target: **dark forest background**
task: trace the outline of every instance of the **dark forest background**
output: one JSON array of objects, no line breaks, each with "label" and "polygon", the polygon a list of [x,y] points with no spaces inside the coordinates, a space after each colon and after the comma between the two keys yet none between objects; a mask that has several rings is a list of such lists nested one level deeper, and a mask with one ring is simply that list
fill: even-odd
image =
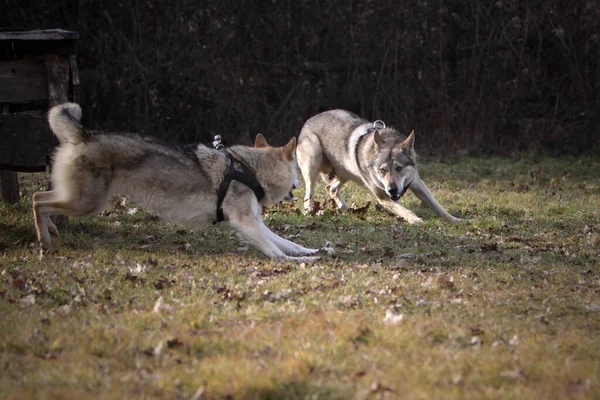
[{"label": "dark forest background", "polygon": [[173,141],[209,143],[217,132],[229,143],[249,143],[259,131],[277,145],[298,134],[304,121],[318,112],[334,108],[346,108],[370,120],[380,119],[404,132],[415,128],[419,153],[445,152],[455,154],[512,154],[523,151],[540,151],[561,154],[600,150],[600,1],[574,0],[443,0],[399,2],[391,1],[274,0],[270,1],[116,0],[51,1],[3,0],[0,28],[70,28],[80,33],[77,54],[80,71],[85,124],[98,129],[139,131]]}]

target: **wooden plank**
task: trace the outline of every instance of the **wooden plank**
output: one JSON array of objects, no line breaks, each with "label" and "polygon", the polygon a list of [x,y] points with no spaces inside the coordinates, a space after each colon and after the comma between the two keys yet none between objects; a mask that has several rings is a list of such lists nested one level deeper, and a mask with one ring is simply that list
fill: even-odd
[{"label": "wooden plank", "polygon": [[[17,172],[12,171],[0,170],[0,191],[2,198],[5,202],[14,204],[18,202],[20,198],[19,189],[18,176]],[[1,104],[2,112],[3,115],[8,113],[9,105],[7,104]]]},{"label": "wooden plank", "polygon": [[40,100],[44,100],[48,98],[48,80],[45,66],[41,60],[31,59],[25,59],[21,60],[0,62],[0,103],[19,103]]},{"label": "wooden plank", "polygon": [[44,55],[44,61],[46,68],[48,79],[48,92],[49,106],[50,108],[56,105],[62,104],[68,101],[69,67],[69,62],[68,58],[52,54]]},{"label": "wooden plank", "polygon": [[0,169],[9,169],[9,170],[30,172],[37,171],[45,171],[49,158],[58,142],[55,136],[50,130],[47,120],[47,113],[40,111],[28,111],[18,113],[0,114]]},{"label": "wooden plank", "polygon": [[76,40],[80,38],[78,32],[71,31],[60,29],[49,29],[47,30],[33,30],[21,31],[17,30],[7,31],[0,31],[0,40]]},{"label": "wooden plank", "polygon": [[80,102],[80,81],[78,68],[75,55],[71,55],[69,58],[69,62],[71,74],[72,94],[71,101],[78,103]]},{"label": "wooden plank", "polygon": [[4,201],[11,204],[18,203],[20,199],[18,178],[18,174],[14,171],[10,171],[0,170],[0,190]]}]

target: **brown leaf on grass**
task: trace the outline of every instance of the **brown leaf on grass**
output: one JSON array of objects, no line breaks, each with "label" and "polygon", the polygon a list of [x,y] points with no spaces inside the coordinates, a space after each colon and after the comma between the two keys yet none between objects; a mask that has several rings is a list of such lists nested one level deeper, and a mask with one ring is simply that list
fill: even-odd
[{"label": "brown leaf on grass", "polygon": [[313,203],[313,207],[308,214],[312,216],[318,215],[323,212],[325,208],[322,204],[322,203],[318,201],[314,201]]},{"label": "brown leaf on grass", "polygon": [[26,290],[27,284],[26,280],[19,278],[17,278],[13,280],[13,286],[18,289],[21,290]]},{"label": "brown leaf on grass", "polygon": [[[147,348],[143,350],[142,351],[143,354],[149,357],[153,357],[153,356],[157,355],[155,351],[156,351],[156,348],[150,347]],[[162,345],[162,341],[158,344],[161,345]],[[160,351],[163,349],[159,349]]]},{"label": "brown leaf on grass", "polygon": [[150,257],[146,260],[145,264],[150,267],[157,267],[158,265],[158,260],[154,259],[151,257]]},{"label": "brown leaf on grass", "polygon": [[61,353],[58,351],[51,351],[46,353],[41,357],[45,360],[53,360],[58,358],[58,355]]},{"label": "brown leaf on grass", "polygon": [[354,336],[350,338],[350,341],[356,345],[363,344],[368,344],[374,337],[372,330],[367,327],[362,327],[364,328],[359,329],[358,333]]},{"label": "brown leaf on grass", "polygon": [[486,243],[480,246],[482,252],[487,252],[498,251],[499,247],[497,242],[494,242],[490,243]]},{"label": "brown leaf on grass", "polygon": [[172,338],[168,340],[167,341],[167,347],[170,349],[177,348],[183,346],[183,342],[177,338]]},{"label": "brown leaf on grass", "polygon": [[354,308],[359,305],[363,303],[363,300],[361,295],[352,296],[348,295],[346,296],[341,296],[339,299],[340,304],[347,308]]},{"label": "brown leaf on grass", "polygon": [[370,390],[372,394],[376,393],[391,392],[395,392],[395,390],[390,386],[382,384],[378,382],[373,382],[371,385]]},{"label": "brown leaf on grass", "polygon": [[396,255],[395,254],[394,250],[390,247],[384,247],[384,251],[383,256],[385,258],[392,258]]},{"label": "brown leaf on grass", "polygon": [[369,201],[362,207],[355,207],[349,208],[350,213],[354,215],[361,215],[366,213],[369,208],[371,204],[371,201]]},{"label": "brown leaf on grass", "polygon": [[567,387],[567,391],[570,393],[575,394],[579,394],[587,391],[590,387],[590,381],[587,379],[579,379],[575,380],[572,380],[568,382]]},{"label": "brown leaf on grass", "polygon": [[176,281],[175,279],[161,278],[152,283],[157,290],[161,290],[165,288],[171,287]]},{"label": "brown leaf on grass", "polygon": [[178,250],[185,252],[186,252],[190,251],[191,247],[192,247],[190,243],[186,242],[183,242],[178,248]]},{"label": "brown leaf on grass", "polygon": [[407,265],[408,263],[403,259],[399,259],[395,265],[392,265],[388,267],[389,270],[394,271],[398,270],[403,271],[408,271]]},{"label": "brown leaf on grass", "polygon": [[371,249],[369,248],[368,244],[364,243],[357,243],[357,247],[359,251],[365,254],[369,254],[371,253]]},{"label": "brown leaf on grass", "polygon": [[112,298],[112,288],[108,287],[104,289],[102,293],[104,299],[107,300],[111,300]]},{"label": "brown leaf on grass", "polygon": [[528,376],[526,372],[522,369],[518,368],[517,369],[511,370],[502,371],[499,375],[504,378],[517,380],[515,379],[526,379]]},{"label": "brown leaf on grass", "polygon": [[439,288],[446,289],[454,289],[455,285],[453,276],[449,276],[444,274],[437,276],[437,284]]},{"label": "brown leaf on grass", "polygon": [[479,324],[476,325],[471,327],[471,334],[475,336],[479,336],[484,335],[485,331],[483,330]]}]

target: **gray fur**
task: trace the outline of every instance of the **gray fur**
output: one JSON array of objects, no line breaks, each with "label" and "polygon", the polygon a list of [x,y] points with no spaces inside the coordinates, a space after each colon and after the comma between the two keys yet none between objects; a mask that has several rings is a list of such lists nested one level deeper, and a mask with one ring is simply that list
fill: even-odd
[{"label": "gray fur", "polygon": [[368,189],[386,209],[410,223],[421,223],[421,219],[398,202],[408,188],[426,205],[441,217],[450,222],[459,222],[459,219],[449,214],[437,201],[419,177],[416,153],[414,149],[414,131],[407,137],[391,127],[380,127],[374,129],[373,123],[345,110],[331,110],[319,114],[307,120],[301,131],[297,148],[298,163],[302,172],[306,188],[304,203],[305,211],[310,212],[314,209],[313,188],[318,173],[327,185],[327,191],[340,209],[346,209],[347,205],[341,197],[340,188],[346,181],[352,181]]},{"label": "gray fur", "polygon": [[[49,124],[61,143],[55,153],[52,174],[53,190],[33,194],[33,208],[37,233],[43,249],[48,252],[53,250],[49,232],[57,233],[57,229],[49,219],[50,215],[86,216],[101,211],[111,195],[118,194],[126,196],[168,221],[199,230],[216,219],[217,191],[223,179],[228,163],[227,157],[222,152],[198,144],[191,152],[161,144],[136,135],[94,134],[84,131],[80,124],[81,110],[77,104],[68,103],[54,107],[49,113]],[[265,139],[259,134],[256,147],[232,146],[233,150],[254,172],[266,194],[259,202],[251,189],[236,181],[232,182],[222,205],[225,219],[244,240],[254,245],[269,257],[285,259],[309,260],[317,250],[306,248],[275,235],[262,223],[261,208],[279,201],[288,194],[296,181],[295,138],[282,148],[268,146]]]}]

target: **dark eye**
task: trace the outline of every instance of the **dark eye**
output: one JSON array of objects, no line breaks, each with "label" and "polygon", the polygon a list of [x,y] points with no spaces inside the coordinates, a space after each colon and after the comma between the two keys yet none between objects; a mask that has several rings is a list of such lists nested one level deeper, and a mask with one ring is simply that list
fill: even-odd
[{"label": "dark eye", "polygon": [[384,168],[380,168],[379,171],[381,174],[385,174],[386,173],[386,169]]},{"label": "dark eye", "polygon": [[396,166],[396,168],[395,168],[397,172],[402,172],[400,171],[404,168],[401,166]]}]

